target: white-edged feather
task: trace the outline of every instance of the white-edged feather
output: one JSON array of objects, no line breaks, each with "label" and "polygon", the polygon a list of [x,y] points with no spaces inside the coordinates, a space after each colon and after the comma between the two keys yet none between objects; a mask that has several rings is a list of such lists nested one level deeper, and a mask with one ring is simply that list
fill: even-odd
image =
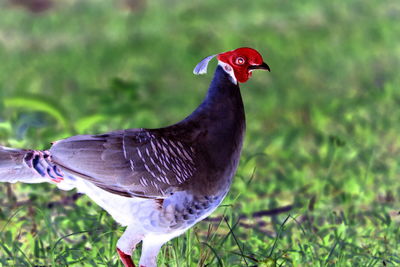
[{"label": "white-edged feather", "polygon": [[206,74],[207,72],[207,67],[211,59],[215,57],[217,55],[212,55],[210,56],[209,56],[200,61],[196,66],[193,71],[194,74],[197,75]]},{"label": "white-edged feather", "polygon": [[220,65],[225,72],[229,75],[230,75],[231,82],[234,84],[237,84],[237,80],[234,73],[233,68],[228,64],[224,62],[220,61],[218,61],[218,65]]}]

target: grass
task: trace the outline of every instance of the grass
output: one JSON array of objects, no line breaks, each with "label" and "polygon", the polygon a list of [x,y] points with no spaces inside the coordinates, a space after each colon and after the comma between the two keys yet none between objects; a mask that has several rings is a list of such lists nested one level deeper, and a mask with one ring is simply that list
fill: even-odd
[{"label": "grass", "polygon": [[[202,57],[242,46],[250,46],[260,50],[273,71],[269,74],[257,73],[242,88],[247,117],[247,133],[239,169],[230,192],[221,207],[208,219],[163,247],[158,262],[162,266],[396,266],[400,264],[399,166],[400,96],[398,71],[400,67],[399,4],[395,1],[356,0],[352,1],[242,1],[142,2],[130,11],[120,2],[62,1],[46,13],[33,14],[5,3],[0,3],[0,141],[2,145],[43,149],[48,147],[49,142],[75,134],[96,133],[131,127],[161,127],[178,121],[195,108],[204,96],[211,76],[195,77],[191,71]],[[57,190],[50,185],[0,185],[0,266],[121,266],[115,252],[115,244],[123,230],[109,216],[86,197]],[[291,210],[267,216],[259,212],[289,206]]]}]

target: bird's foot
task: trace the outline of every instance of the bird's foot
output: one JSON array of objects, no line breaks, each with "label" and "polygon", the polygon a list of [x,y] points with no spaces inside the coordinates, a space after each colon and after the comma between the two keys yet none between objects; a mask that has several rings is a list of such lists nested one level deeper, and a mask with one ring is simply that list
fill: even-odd
[{"label": "bird's foot", "polygon": [[58,183],[64,180],[64,176],[61,170],[55,165],[51,162],[51,156],[49,152],[45,151],[41,151],[31,150],[25,155],[24,160],[28,167],[34,169],[37,173],[43,177],[47,177],[51,179],[53,182]]},{"label": "bird's foot", "polygon": [[126,267],[135,267],[135,266],[132,260],[131,256],[125,253],[118,248],[117,247],[117,251],[119,255],[120,259],[124,265]]}]

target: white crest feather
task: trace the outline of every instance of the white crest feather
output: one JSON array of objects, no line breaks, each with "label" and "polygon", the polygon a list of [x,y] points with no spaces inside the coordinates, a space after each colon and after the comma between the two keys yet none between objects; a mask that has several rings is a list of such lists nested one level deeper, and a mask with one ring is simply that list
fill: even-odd
[{"label": "white crest feather", "polygon": [[199,75],[207,73],[207,68],[208,64],[212,58],[213,58],[217,55],[212,55],[205,58],[197,64],[193,71],[194,74]]}]

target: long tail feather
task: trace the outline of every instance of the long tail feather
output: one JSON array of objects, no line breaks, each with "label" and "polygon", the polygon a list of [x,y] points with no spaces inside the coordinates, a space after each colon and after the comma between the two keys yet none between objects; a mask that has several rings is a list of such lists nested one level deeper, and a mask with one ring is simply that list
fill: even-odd
[{"label": "long tail feather", "polygon": [[17,182],[30,183],[36,183],[49,182],[49,179],[40,175],[35,169],[27,165],[26,158],[27,154],[33,152],[30,150],[16,149],[5,147],[0,146],[0,182],[8,182],[13,183]]}]

